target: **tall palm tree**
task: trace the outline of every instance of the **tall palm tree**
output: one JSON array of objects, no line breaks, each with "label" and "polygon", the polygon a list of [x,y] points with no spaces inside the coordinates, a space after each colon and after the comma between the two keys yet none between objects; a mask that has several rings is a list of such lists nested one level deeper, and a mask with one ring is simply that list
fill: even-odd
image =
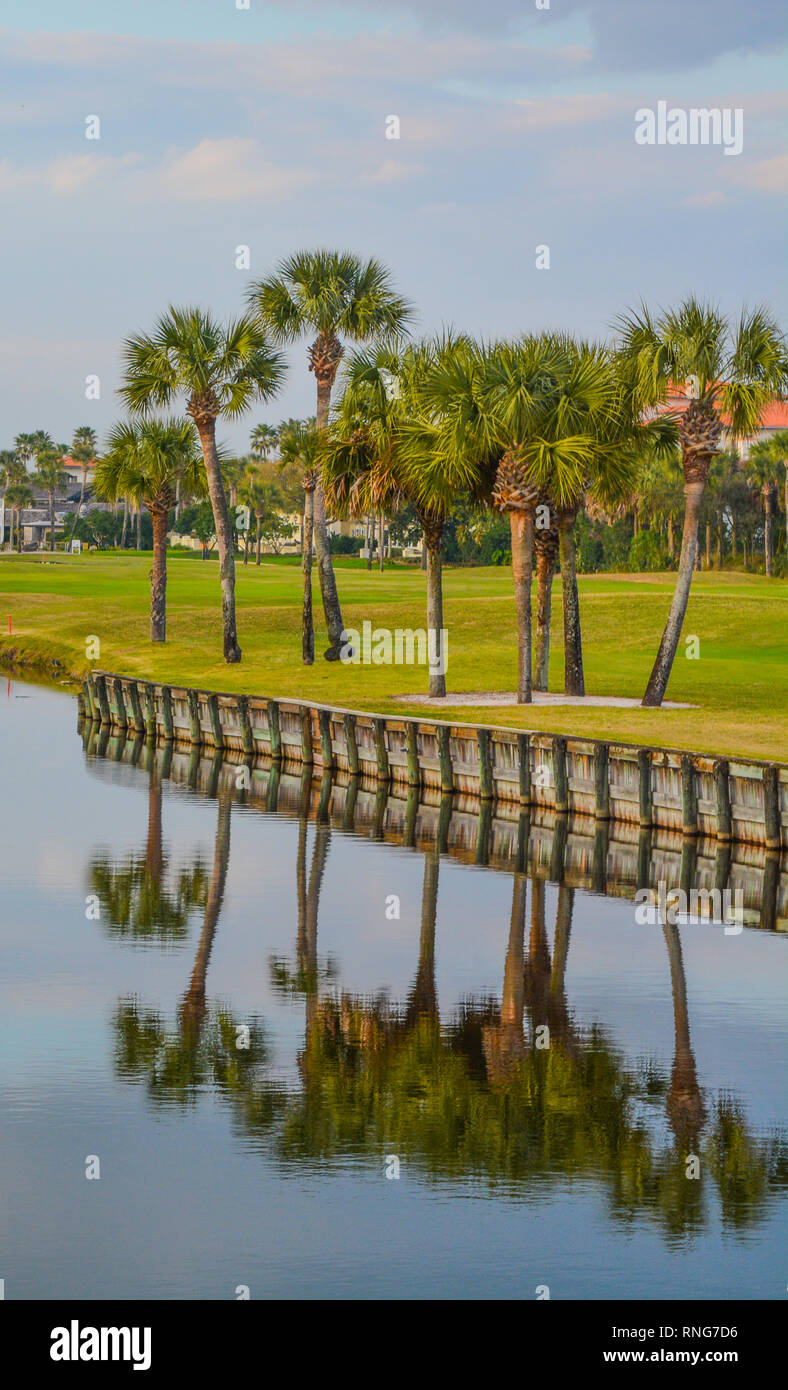
[{"label": "tall palm tree", "polygon": [[14,448],[26,471],[28,463],[35,455],[35,436],[31,433],[20,433],[15,437],[14,444]]},{"label": "tall palm tree", "polygon": [[[261,530],[266,508],[266,486],[258,466],[252,463],[248,463],[238,484],[238,496],[242,504],[249,509],[249,513],[255,515],[256,525],[256,564],[260,565]],[[245,536],[244,557],[244,564],[248,564],[250,533],[248,529]]]},{"label": "tall palm tree", "polygon": [[40,449],[36,456],[37,466],[33,478],[35,483],[47,492],[49,501],[50,539],[50,552],[55,552],[55,494],[68,484],[68,476],[62,467],[62,459],[55,447],[46,447]]},{"label": "tall palm tree", "polygon": [[82,470],[81,486],[79,503],[73,519],[69,542],[73,539],[75,528],[82,511],[86,487],[88,466],[95,460],[97,445],[97,437],[96,432],[92,427],[84,426],[75,430],[71,447],[71,457],[81,464]]},{"label": "tall palm tree", "polygon": [[[352,253],[321,250],[299,252],[281,262],[274,275],[251,286],[248,301],[277,342],[290,345],[306,335],[317,334],[308,352],[309,369],[317,379],[317,431],[327,429],[331,394],[344,349],[342,339],[361,343],[399,336],[405,331],[413,313],[410,304],[393,290],[389,272],[374,258],[365,262]],[[343,619],[330,555],[322,481],[317,477],[314,492],[314,528],[320,586],[330,645],[325,657],[331,661],[339,658],[342,640]]]},{"label": "tall palm tree", "polygon": [[286,366],[281,354],[272,348],[260,326],[247,315],[222,326],[210,313],[196,307],[176,308],[171,306],[150,335],[135,335],[125,340],[125,381],[119,393],[132,413],[143,414],[168,405],[178,397],[186,397],[186,412],[194,422],[200,438],[217,539],[222,597],[223,647],[225,662],[234,663],[242,660],[236,627],[233,535],[222,478],[216,438],[217,418],[238,419],[256,399],[270,400],[282,384]]},{"label": "tall palm tree", "polygon": [[681,447],[685,497],[685,518],[678,575],[671,608],[643,701],[644,707],[660,707],[665,695],[686,614],[697,547],[700,505],[713,457],[719,453],[723,431],[726,427],[734,441],[756,433],[764,407],[784,391],[788,382],[788,358],[785,341],[775,321],[763,308],[743,313],[737,326],[711,305],[692,296],[675,309],[653,317],[644,305],[639,312],[626,314],[618,321],[618,356],[620,371],[638,406],[645,410],[665,401],[669,384],[691,383],[692,395],[687,408],[676,422]]},{"label": "tall palm tree", "polygon": [[[773,571],[773,518],[778,495],[780,477],[783,470],[783,459],[779,445],[775,450],[774,439],[760,441],[752,446],[745,468],[749,484],[760,492],[764,518],[764,555],[766,576],[771,578]],[[786,465],[786,479],[788,479],[788,465]]]},{"label": "tall palm tree", "polygon": [[166,553],[168,517],[175,500],[176,479],[180,478],[192,496],[205,491],[205,479],[196,431],[191,421],[175,419],[163,420],[149,418],[139,422],[123,422],[116,425],[108,436],[106,454],[96,465],[95,484],[97,495],[111,502],[122,496],[146,507],[151,516],[153,533],[153,560],[151,586],[150,634],[152,642],[164,642],[166,638]]}]

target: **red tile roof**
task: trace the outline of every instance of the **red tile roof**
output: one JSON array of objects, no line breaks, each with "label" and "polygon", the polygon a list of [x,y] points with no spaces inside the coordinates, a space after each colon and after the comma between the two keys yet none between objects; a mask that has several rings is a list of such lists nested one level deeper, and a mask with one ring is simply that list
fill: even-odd
[{"label": "red tile roof", "polygon": [[[776,400],[764,407],[761,416],[760,430],[773,429],[783,429],[788,428],[788,400]],[[684,386],[671,383],[668,388],[665,402],[656,407],[655,413],[659,414],[668,412],[681,413],[687,409],[691,398]],[[730,418],[723,413],[722,418],[726,425],[730,425]]]}]

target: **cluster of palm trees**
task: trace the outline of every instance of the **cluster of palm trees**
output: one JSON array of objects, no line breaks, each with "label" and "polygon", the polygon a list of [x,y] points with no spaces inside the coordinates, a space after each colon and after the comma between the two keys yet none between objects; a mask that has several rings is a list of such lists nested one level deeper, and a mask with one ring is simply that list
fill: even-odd
[{"label": "cluster of palm trees", "polygon": [[[757,433],[765,406],[788,390],[788,351],[778,325],[764,309],[743,313],[737,324],[693,296],[671,311],[653,315],[644,307],[617,320],[609,343],[581,341],[560,333],[527,334],[513,341],[486,343],[452,332],[417,341],[408,338],[413,311],[379,261],[318,249],[283,260],[273,275],[250,286],[245,313],[225,324],[200,307],[169,308],[151,332],[127,338],[121,395],[130,418],[116,426],[94,476],[97,495],[111,500],[130,496],[152,512],[154,536],[151,636],[164,641],[166,516],[174,498],[208,496],[219,559],[224,659],[241,661],[235,606],[235,532],[225,489],[231,466],[217,442],[217,425],[277,396],[287,370],[282,348],[308,336],[308,365],[316,380],[316,416],[280,430],[261,424],[253,431],[251,458],[231,489],[256,522],[258,563],[266,496],[259,464],[278,447],[283,464],[296,463],[304,487],[302,658],[314,661],[313,548],[329,642],[326,659],[339,659],[345,629],[328,540],[327,515],[363,517],[410,507],[422,528],[426,550],[428,627],[437,653],[444,632],[441,563],[447,517],[458,504],[488,507],[509,517],[516,604],[519,702],[547,687],[553,579],[560,561],[566,694],[585,695],[575,527],[582,507],[604,514],[640,501],[651,485],[656,503],[670,469],[680,470],[683,511],[681,549],[675,593],[643,704],[659,705],[664,697],[687,606],[707,482],[724,465],[724,431],[733,443]],[[755,445],[746,468],[763,496],[768,574],[776,475],[786,458],[785,440]],[[51,442],[37,447],[38,474],[49,490],[53,547],[58,455]],[[667,394],[677,384],[688,385],[692,397],[682,414],[666,410]],[[534,564],[537,576],[537,628],[534,652],[531,592]],[[445,674],[430,675],[430,696],[446,697]],[[94,451],[95,440],[82,431],[71,450]],[[332,394],[341,367],[340,394],[332,409]]]}]

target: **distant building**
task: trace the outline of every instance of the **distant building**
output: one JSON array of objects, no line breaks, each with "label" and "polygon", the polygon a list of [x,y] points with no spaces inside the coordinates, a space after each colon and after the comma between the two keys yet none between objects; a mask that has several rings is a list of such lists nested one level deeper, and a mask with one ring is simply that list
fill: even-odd
[{"label": "distant building", "polygon": [[[722,448],[727,449],[734,449],[740,459],[746,460],[753,445],[761,440],[770,438],[779,431],[788,429],[788,401],[778,400],[765,407],[762,413],[760,427],[752,436],[734,443],[731,439],[729,430],[725,430],[722,437]],[[670,384],[666,401],[649,414],[653,417],[660,414],[675,413],[682,414],[688,407],[693,397],[686,387]],[[723,414],[723,422],[729,425],[729,418]]]}]

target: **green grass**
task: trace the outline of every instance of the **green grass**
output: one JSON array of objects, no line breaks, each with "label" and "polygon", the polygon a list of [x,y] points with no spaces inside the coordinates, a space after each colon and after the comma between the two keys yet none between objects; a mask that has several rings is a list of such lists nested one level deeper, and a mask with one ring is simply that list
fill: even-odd
[{"label": "green grass", "polygon": [[[150,644],[148,619],[150,555],[96,554],[77,556],[0,556],[0,654],[43,668],[53,656],[74,676],[87,673],[86,637],[100,637],[102,669],[217,690],[309,699],[363,710],[415,713],[396,696],[426,690],[426,669],[414,666],[346,666],[321,659],[326,642],[318,591],[315,587],[316,662],[308,669],[300,661],[300,575],[296,566],[277,562],[237,567],[238,626],[244,662],[230,667],[222,661],[217,564],[174,554],[169,557],[168,640],[164,647]],[[681,645],[668,692],[669,698],[698,705],[691,710],[459,707],[448,696],[443,718],[640,742],[709,753],[785,760],[788,756],[788,582],[726,572],[695,576],[684,632],[700,639],[700,659],[688,660]],[[674,575],[584,576],[580,581],[587,691],[591,694],[642,697],[669,605]],[[510,569],[456,569],[445,571],[445,622],[449,632],[449,691],[514,690],[516,677],[513,600]],[[425,577],[419,569],[392,568],[382,574],[353,563],[337,567],[346,626],[360,628],[364,618],[381,627],[420,628],[425,624]],[[562,690],[560,582],[555,585],[550,689]],[[13,635],[7,635],[7,613],[12,617]]]}]

